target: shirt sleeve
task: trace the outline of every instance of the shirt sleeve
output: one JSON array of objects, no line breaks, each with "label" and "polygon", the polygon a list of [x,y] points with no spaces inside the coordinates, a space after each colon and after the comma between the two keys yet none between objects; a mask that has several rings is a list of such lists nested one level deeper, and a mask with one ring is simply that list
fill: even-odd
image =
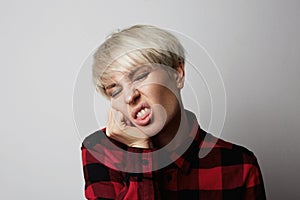
[{"label": "shirt sleeve", "polygon": [[261,171],[257,161],[255,157],[253,164],[247,164],[244,166],[244,170],[245,174],[244,173],[245,179],[245,195],[243,199],[248,200],[265,200],[266,198],[265,190],[263,180]]},{"label": "shirt sleeve", "polygon": [[[152,166],[152,161],[151,154],[148,153],[149,149],[133,148],[129,148],[126,150],[130,153],[121,156],[125,169],[127,169],[131,172],[124,172],[113,169],[104,164],[106,159],[111,159],[108,157],[103,155],[99,157],[96,155],[100,152],[96,152],[92,149],[87,148],[83,145],[81,149],[82,151],[82,158],[85,186],[85,196],[88,200],[111,199],[158,199],[158,185],[155,176],[151,170]],[[135,170],[140,173],[134,173]]]}]

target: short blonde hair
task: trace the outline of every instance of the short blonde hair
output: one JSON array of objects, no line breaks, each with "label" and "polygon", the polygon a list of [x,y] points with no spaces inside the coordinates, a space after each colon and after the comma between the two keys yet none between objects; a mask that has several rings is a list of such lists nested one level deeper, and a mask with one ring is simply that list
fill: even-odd
[{"label": "short blonde hair", "polygon": [[95,85],[97,91],[107,97],[105,90],[105,82],[110,79],[114,71],[123,71],[142,64],[153,63],[169,66],[173,68],[177,67],[179,62],[184,64],[185,56],[184,48],[176,37],[168,31],[149,25],[136,25],[111,34],[100,46],[94,54],[94,60],[92,68],[93,78],[93,82]]}]

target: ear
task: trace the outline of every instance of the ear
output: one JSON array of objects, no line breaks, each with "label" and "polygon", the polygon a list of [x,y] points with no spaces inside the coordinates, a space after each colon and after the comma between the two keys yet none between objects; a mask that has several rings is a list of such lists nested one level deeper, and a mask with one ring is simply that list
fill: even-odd
[{"label": "ear", "polygon": [[180,61],[178,64],[178,65],[175,69],[175,78],[177,86],[178,89],[182,89],[184,85],[184,75],[185,77],[184,68],[184,63]]}]

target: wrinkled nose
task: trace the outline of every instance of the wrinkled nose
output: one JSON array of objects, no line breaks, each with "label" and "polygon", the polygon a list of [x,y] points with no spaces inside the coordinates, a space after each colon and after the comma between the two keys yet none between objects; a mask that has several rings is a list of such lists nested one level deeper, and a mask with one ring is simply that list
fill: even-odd
[{"label": "wrinkled nose", "polygon": [[126,93],[125,98],[125,102],[130,105],[132,104],[136,104],[137,103],[139,98],[140,98],[140,92],[136,89],[129,89]]}]

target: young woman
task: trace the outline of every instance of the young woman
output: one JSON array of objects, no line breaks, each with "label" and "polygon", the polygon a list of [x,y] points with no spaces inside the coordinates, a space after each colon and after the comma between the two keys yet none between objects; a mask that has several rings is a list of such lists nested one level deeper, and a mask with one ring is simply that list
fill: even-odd
[{"label": "young woman", "polygon": [[[111,108],[108,118],[106,129],[97,131],[86,138],[83,143],[82,150],[82,155],[85,183],[85,195],[87,199],[266,199],[263,182],[259,166],[253,153],[245,148],[217,138],[201,129],[193,113],[184,109],[180,92],[184,86],[185,68],[185,60],[184,49],[176,37],[167,31],[156,27],[145,25],[136,25],[113,34],[100,46],[94,56],[93,75],[97,91],[105,96],[111,102]],[[198,156],[200,148],[209,150],[208,154],[203,159]]]}]

